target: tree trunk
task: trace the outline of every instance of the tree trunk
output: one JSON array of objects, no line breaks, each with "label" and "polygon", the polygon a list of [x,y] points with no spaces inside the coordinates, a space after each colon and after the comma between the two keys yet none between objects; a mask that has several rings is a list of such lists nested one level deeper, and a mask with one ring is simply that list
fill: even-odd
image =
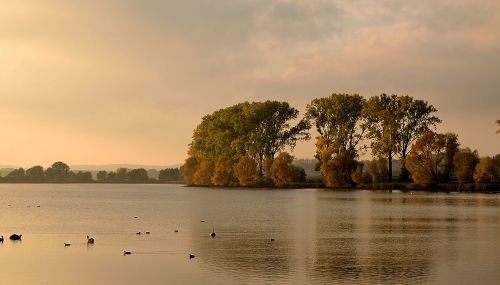
[{"label": "tree trunk", "polygon": [[409,171],[407,169],[405,164],[406,160],[406,156],[403,156],[401,160],[402,165],[401,166],[400,181],[403,182],[408,182],[409,180]]},{"label": "tree trunk", "polygon": [[392,150],[389,150],[388,155],[388,176],[389,182],[392,182]]}]

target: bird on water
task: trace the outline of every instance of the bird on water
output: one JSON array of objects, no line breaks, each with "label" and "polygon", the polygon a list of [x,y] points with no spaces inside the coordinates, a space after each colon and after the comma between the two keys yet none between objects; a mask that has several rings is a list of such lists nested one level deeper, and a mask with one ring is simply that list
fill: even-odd
[{"label": "bird on water", "polygon": [[129,255],[132,253],[129,251],[124,251],[123,254],[125,255]]},{"label": "bird on water", "polygon": [[10,240],[21,240],[22,235],[20,234],[13,234],[10,236]]},{"label": "bird on water", "polygon": [[94,238],[92,238],[87,235],[87,243],[90,244],[94,244],[95,241]]},{"label": "bird on water", "polygon": [[195,255],[191,254],[189,254],[189,259],[191,259],[195,258]]},{"label": "bird on water", "polygon": [[0,238],[0,242],[2,242],[3,244],[4,239],[3,234]]},{"label": "bird on water", "polygon": [[209,235],[213,238],[215,238],[216,234],[214,230],[214,227],[213,230],[211,234]]},{"label": "bird on water", "polygon": [[65,247],[70,246],[72,245],[69,243],[64,243],[64,245]]}]

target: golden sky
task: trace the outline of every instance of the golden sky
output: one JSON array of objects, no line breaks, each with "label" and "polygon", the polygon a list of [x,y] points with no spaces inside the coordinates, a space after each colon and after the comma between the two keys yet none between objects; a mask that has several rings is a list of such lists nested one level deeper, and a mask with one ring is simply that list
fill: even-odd
[{"label": "golden sky", "polygon": [[[500,1],[451,0],[393,1],[260,0],[138,1],[133,0],[99,1],[80,0],[0,1],[0,119],[3,123],[0,144],[0,163],[22,166],[48,165],[57,160],[73,164],[131,163],[167,165],[182,163],[193,131],[203,115],[239,102],[271,99],[288,101],[302,112],[313,98],[328,96],[333,92],[359,93],[367,97],[382,93],[406,94],[427,100],[437,108],[444,123],[437,130],[457,132],[463,146],[477,148],[482,155],[492,155],[500,152],[495,120],[500,119]],[[314,145],[310,142],[299,144],[294,153],[295,157],[313,157]]]}]

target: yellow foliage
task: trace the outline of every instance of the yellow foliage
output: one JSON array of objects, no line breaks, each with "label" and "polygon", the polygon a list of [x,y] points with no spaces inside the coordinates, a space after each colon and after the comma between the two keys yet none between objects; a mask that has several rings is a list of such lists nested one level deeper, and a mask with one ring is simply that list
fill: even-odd
[{"label": "yellow foliage", "polygon": [[483,157],[477,165],[475,169],[473,177],[476,183],[495,183],[499,182],[499,170],[500,166],[498,162],[490,157]]},{"label": "yellow foliage", "polygon": [[241,186],[253,186],[257,185],[260,181],[257,170],[257,166],[254,160],[247,155],[240,158],[236,167],[236,176]]}]

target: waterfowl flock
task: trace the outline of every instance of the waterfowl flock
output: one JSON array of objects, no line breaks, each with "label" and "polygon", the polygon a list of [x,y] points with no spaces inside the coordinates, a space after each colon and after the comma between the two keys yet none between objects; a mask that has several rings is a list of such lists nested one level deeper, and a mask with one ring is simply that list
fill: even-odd
[{"label": "waterfowl flock", "polygon": [[[9,239],[14,241],[21,240],[22,236],[22,234],[12,234],[9,238]],[[86,237],[87,243],[88,245],[92,245],[96,243],[94,238],[87,235]],[[215,229],[213,226],[210,236],[214,240],[216,236]],[[124,249],[123,254],[124,255],[131,255],[132,253],[131,251],[125,250]],[[189,253],[189,258],[190,260],[196,257],[193,253]],[[64,242],[64,247],[67,247],[71,246],[71,243]],[[4,242],[4,235],[0,236],[0,243]],[[144,233],[148,235],[152,234],[151,233],[150,231],[145,231]],[[141,235],[143,233],[139,231],[139,232],[134,233],[137,235]],[[175,228],[174,233],[178,233],[179,231],[180,230],[176,229]],[[276,240],[273,238],[270,238],[271,243],[272,242]],[[202,222],[206,222],[203,220],[199,221]],[[136,218],[138,217],[133,217]]]}]

